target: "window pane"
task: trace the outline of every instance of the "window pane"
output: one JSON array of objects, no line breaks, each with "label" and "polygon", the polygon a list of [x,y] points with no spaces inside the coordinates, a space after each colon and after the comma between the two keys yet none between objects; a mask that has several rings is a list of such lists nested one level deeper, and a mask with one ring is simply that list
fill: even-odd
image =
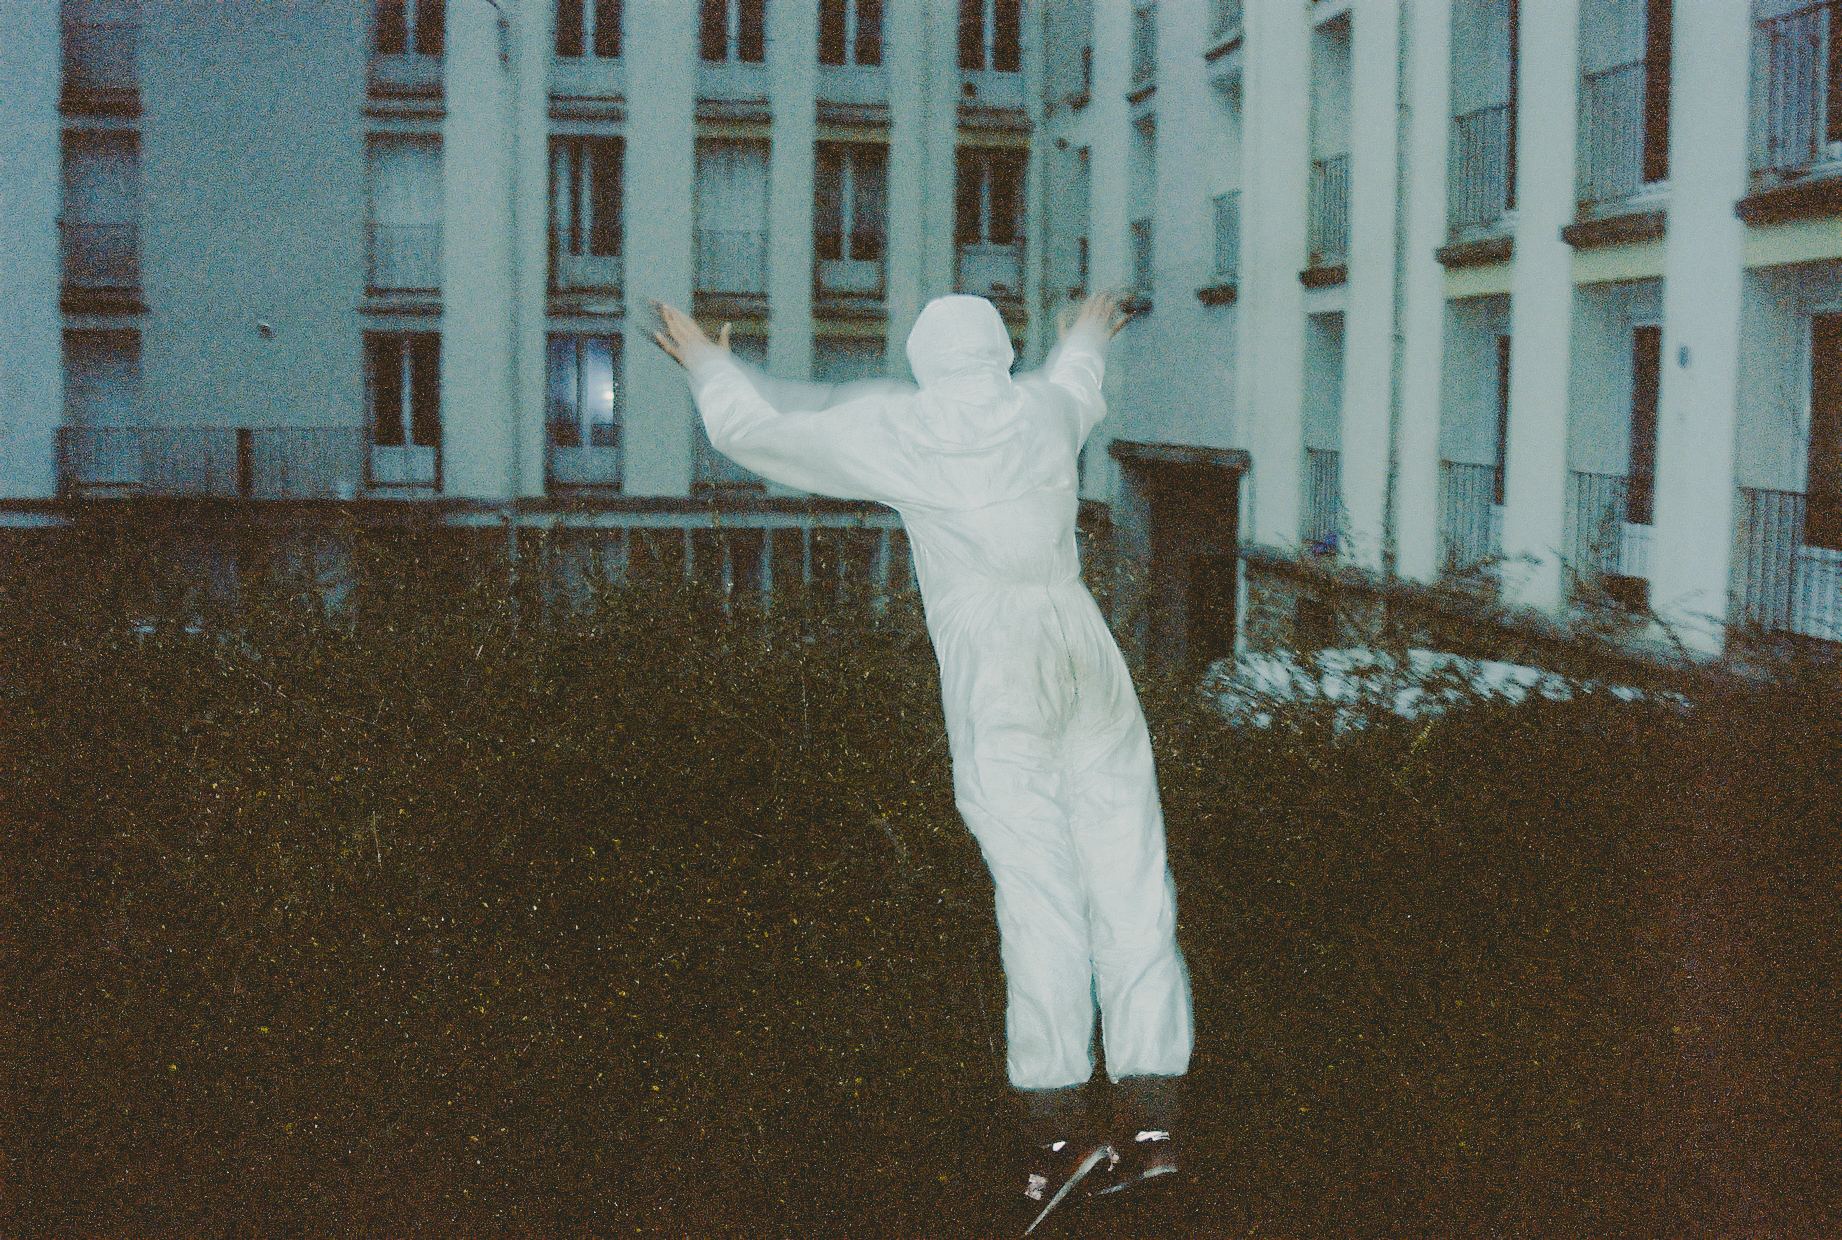
[{"label": "window pane", "polygon": [[402,338],[395,336],[369,336],[367,340],[368,366],[370,375],[372,436],[375,444],[386,446],[400,445],[404,442],[402,417],[403,398],[402,379]]},{"label": "window pane", "polygon": [[881,64],[883,29],[883,0],[857,0],[858,23],[855,50],[855,61],[858,65],[873,66]]},{"label": "window pane", "polygon": [[593,141],[588,147],[590,159],[590,201],[591,231],[589,252],[594,255],[613,255],[621,252],[621,163],[622,147],[617,139]]},{"label": "window pane", "polygon": [[555,54],[559,57],[580,57],[584,50],[584,24],[585,16],[583,0],[556,0],[556,31]]},{"label": "window pane", "polygon": [[437,57],[442,56],[444,51],[445,11],[443,0],[417,0],[416,35],[416,52],[421,55]]},{"label": "window pane", "polygon": [[996,244],[1009,245],[1016,241],[1022,175],[1023,171],[1021,161],[1009,155],[992,156],[990,199],[990,241]]},{"label": "window pane", "polygon": [[621,0],[595,0],[594,54],[598,57],[618,59],[621,55]]},{"label": "window pane", "polygon": [[418,446],[439,446],[441,439],[439,412],[439,335],[435,333],[415,333],[409,336],[411,392],[410,396],[411,430],[413,443]]},{"label": "window pane", "polygon": [[841,166],[840,148],[830,144],[821,144],[815,163],[815,206],[814,210],[815,256],[823,261],[842,258],[840,236],[842,225]]},{"label": "window pane", "polygon": [[547,419],[550,443],[560,446],[575,446],[579,443],[578,378],[576,338],[564,335],[551,335],[548,344],[548,386]]},{"label": "window pane", "polygon": [[979,218],[980,212],[980,180],[983,170],[983,160],[971,152],[961,152],[958,158],[958,173],[956,189],[955,238],[958,245],[973,244],[980,240]]},{"label": "window pane", "polygon": [[885,232],[886,181],[884,148],[873,146],[854,147],[851,258],[870,261],[882,257]]},{"label": "window pane", "polygon": [[609,446],[617,442],[619,400],[619,339],[608,336],[583,337],[581,350],[583,418],[591,445]]},{"label": "window pane", "polygon": [[702,60],[722,62],[727,59],[727,0],[702,0],[700,41]]},{"label": "window pane", "polygon": [[840,65],[844,63],[846,32],[845,0],[821,0],[819,12],[818,47],[818,59],[821,64]]},{"label": "window pane", "polygon": [[405,0],[380,0],[376,7],[375,52],[380,55],[401,55],[407,53],[407,17]]},{"label": "window pane", "polygon": [[993,51],[993,63],[991,67],[997,70],[1014,72],[1020,69],[1020,0],[996,0],[996,29]]},{"label": "window pane", "polygon": [[739,59],[745,62],[758,63],[764,61],[765,43],[765,0],[736,0],[740,5],[738,40],[739,46]]},{"label": "window pane", "polygon": [[984,51],[984,0],[960,0],[959,41],[959,63],[962,70],[980,70],[985,68]]}]

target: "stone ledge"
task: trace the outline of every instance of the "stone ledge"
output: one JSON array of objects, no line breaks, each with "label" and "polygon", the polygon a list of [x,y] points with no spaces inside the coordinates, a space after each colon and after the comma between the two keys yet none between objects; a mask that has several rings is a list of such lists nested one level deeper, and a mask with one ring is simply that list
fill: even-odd
[{"label": "stone ledge", "polygon": [[1345,284],[1347,280],[1347,265],[1342,263],[1331,266],[1312,266],[1300,271],[1299,280],[1306,288],[1319,288]]},{"label": "stone ledge", "polygon": [[1763,226],[1842,214],[1842,175],[1833,175],[1761,191],[1740,199],[1735,206],[1735,214],[1748,225]]},{"label": "stone ledge", "polygon": [[1494,264],[1507,261],[1513,257],[1513,237],[1506,235],[1468,242],[1451,244],[1436,250],[1434,256],[1447,270]]},{"label": "stone ledge", "polygon": [[1664,238],[1666,231],[1666,212],[1652,211],[1576,222],[1561,229],[1560,238],[1574,249],[1587,249],[1648,242]]},{"label": "stone ledge", "polygon": [[1194,294],[1204,306],[1218,306],[1232,304],[1238,299],[1238,284],[1234,282],[1225,282],[1197,288]]},{"label": "stone ledge", "polygon": [[1251,454],[1243,449],[1227,449],[1190,445],[1117,440],[1108,442],[1108,453],[1116,460],[1155,465],[1214,466],[1245,474],[1251,470]]}]

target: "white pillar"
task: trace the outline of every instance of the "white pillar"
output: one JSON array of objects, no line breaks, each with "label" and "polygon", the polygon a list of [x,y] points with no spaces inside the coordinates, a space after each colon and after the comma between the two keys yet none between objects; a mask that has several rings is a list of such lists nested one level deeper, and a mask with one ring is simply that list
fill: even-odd
[{"label": "white pillar", "polygon": [[813,235],[815,100],[817,68],[817,6],[781,2],[769,6],[768,65],[773,122],[770,143],[768,294],[770,322],[768,370],[781,377],[801,380],[809,375],[812,349]]},{"label": "white pillar", "polygon": [[648,302],[657,299],[689,311],[692,303],[695,118],[698,60],[697,34],[698,6],[673,0],[646,0],[626,5],[624,41],[628,101],[625,192],[625,300],[628,307],[625,355],[628,388],[625,490],[638,495],[683,496],[689,493],[693,467],[692,404],[682,370],[652,342],[653,321]]},{"label": "white pillar", "polygon": [[0,146],[0,264],[0,497],[50,497],[56,491],[55,436],[62,419],[63,381],[59,296],[61,265],[57,219],[61,191],[59,3],[55,0],[21,0],[6,7],[6,34],[0,41]]},{"label": "white pillar", "polygon": [[1311,26],[1304,6],[1288,3],[1256,3],[1247,6],[1245,121],[1241,281],[1244,330],[1238,332],[1237,405],[1242,411],[1252,461],[1250,519],[1243,540],[1280,547],[1299,545],[1303,476],[1302,392],[1304,321],[1300,271],[1305,261],[1308,188]]},{"label": "white pillar", "polygon": [[[1507,600],[1551,610],[1562,602],[1560,561],[1567,476],[1568,386],[1572,308],[1572,250],[1558,235],[1575,217],[1575,166],[1578,0],[1544,0],[1539,12],[1523,7],[1517,140],[1517,212],[1512,297],[1513,332],[1503,549],[1510,561],[1503,574]],[[1514,562],[1522,554],[1534,558],[1533,568]]]},{"label": "white pillar", "polygon": [[929,173],[931,74],[925,71],[933,62],[932,5],[926,0],[889,0],[885,7],[885,47],[891,123],[887,170],[889,234],[885,300],[888,329],[885,354],[890,375],[905,374],[905,344],[907,335],[925,300],[927,278],[924,268],[928,216],[934,210]]},{"label": "white pillar", "polygon": [[[957,174],[957,153],[961,72],[958,62],[958,0],[931,0],[929,15],[930,36],[927,57],[916,64],[925,75],[920,87],[926,108],[925,201],[920,259],[921,303],[953,292],[955,256],[953,201]],[[899,192],[898,183],[891,180],[891,194]]]},{"label": "white pillar", "polygon": [[1692,649],[1717,654],[1723,646],[1731,556],[1739,325],[1746,231],[1732,206],[1746,191],[1749,61],[1734,51],[1748,46],[1751,23],[1747,5],[1691,4],[1676,6],[1671,107],[1669,226],[1666,247],[1654,527],[1650,574],[1652,607]]},{"label": "white pillar", "polygon": [[502,45],[509,51],[510,33],[502,37],[495,9],[482,4],[448,5],[444,63],[442,327],[441,403],[443,492],[457,497],[504,498],[513,492],[518,447],[513,426],[512,253],[511,189],[515,135],[512,124],[513,73],[501,59]]},{"label": "white pillar", "polygon": [[1355,0],[1352,13],[1350,138],[1351,162],[1350,239],[1347,262],[1340,472],[1343,501],[1349,520],[1347,558],[1372,570],[1382,565],[1389,467],[1394,324],[1393,320],[1397,117],[1396,95],[1399,53],[1399,0]]},{"label": "white pillar", "polygon": [[549,177],[549,75],[554,45],[554,4],[549,0],[517,0],[511,51],[515,86],[513,110],[516,137],[513,174],[513,325],[514,361],[512,406],[517,462],[513,495],[543,497],[546,487],[547,320]]},{"label": "white pillar", "polygon": [[1402,366],[1395,497],[1396,571],[1408,580],[1434,580],[1439,569],[1437,501],[1445,272],[1433,254],[1446,238],[1446,172],[1450,102],[1450,0],[1410,0],[1405,7],[1408,88],[1407,167],[1405,250],[1402,260]]}]

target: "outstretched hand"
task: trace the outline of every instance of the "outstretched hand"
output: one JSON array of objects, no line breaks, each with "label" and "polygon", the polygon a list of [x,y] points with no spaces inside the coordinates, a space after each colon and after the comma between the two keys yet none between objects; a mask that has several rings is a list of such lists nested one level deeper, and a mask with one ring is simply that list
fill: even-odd
[{"label": "outstretched hand", "polygon": [[1117,299],[1111,292],[1096,292],[1085,299],[1078,312],[1072,307],[1064,308],[1057,317],[1058,339],[1064,337],[1077,326],[1088,325],[1104,332],[1108,338],[1116,335],[1130,320],[1130,315],[1119,312]]},{"label": "outstretched hand", "polygon": [[726,321],[720,330],[718,339],[713,343],[691,317],[674,307],[655,301],[651,307],[665,330],[653,332],[652,337],[658,346],[688,370],[712,352],[728,353],[731,325]]}]

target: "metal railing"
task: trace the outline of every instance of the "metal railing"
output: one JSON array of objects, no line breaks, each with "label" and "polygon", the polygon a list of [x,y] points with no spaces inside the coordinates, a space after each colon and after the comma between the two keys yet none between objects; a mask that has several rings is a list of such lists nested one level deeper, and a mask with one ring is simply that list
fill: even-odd
[{"label": "metal railing", "polygon": [[1010,298],[1020,297],[1023,292],[1021,244],[1006,244],[975,243],[958,245],[956,282],[957,292],[987,297],[995,296]]},{"label": "metal railing", "polygon": [[373,224],[369,227],[368,250],[368,286],[377,290],[432,292],[440,290],[442,237],[440,225],[413,225]]},{"label": "metal railing", "polygon": [[1150,218],[1131,221],[1133,287],[1136,292],[1148,296],[1152,293],[1154,281],[1154,245],[1153,222]]},{"label": "metal railing", "polygon": [[1132,34],[1132,66],[1131,89],[1136,90],[1154,82],[1157,75],[1157,16],[1155,4],[1144,4],[1134,7]]},{"label": "metal railing", "polygon": [[697,233],[696,289],[704,292],[759,295],[767,292],[767,232],[763,230],[733,230],[699,229]]},{"label": "metal railing", "polygon": [[1804,493],[1739,487],[1741,514],[1736,534],[1735,597],[1734,621],[1767,632],[1787,632],[1842,643],[1842,550],[1805,544],[1809,499]]},{"label": "metal railing", "polygon": [[1439,530],[1442,562],[1447,572],[1463,572],[1502,554],[1501,535],[1502,472],[1494,466],[1441,461],[1439,482]]},{"label": "metal railing", "polygon": [[297,498],[352,498],[362,489],[365,475],[364,431],[355,427],[298,428],[134,427],[65,427],[58,431],[59,488],[67,494],[169,496],[276,499]]},{"label": "metal railing", "polygon": [[1309,265],[1313,267],[1332,267],[1344,263],[1347,254],[1349,237],[1349,156],[1344,154],[1313,161],[1309,185],[1308,222]]},{"label": "metal railing", "polygon": [[1240,245],[1240,191],[1232,191],[1213,198],[1214,248],[1214,278],[1218,283],[1232,284],[1237,282]]},{"label": "metal railing", "polygon": [[1340,454],[1335,450],[1307,449],[1302,538],[1307,550],[1319,555],[1336,555],[1340,549],[1341,519]]},{"label": "metal railing", "polygon": [[1210,39],[1220,39],[1241,28],[1244,20],[1244,0],[1212,0],[1210,30]]},{"label": "metal railing", "polygon": [[60,223],[64,285],[69,288],[91,290],[114,289],[138,289],[140,285],[138,262],[138,227],[132,223]]},{"label": "metal railing", "polygon": [[1627,516],[1633,481],[1625,476],[1570,470],[1567,507],[1564,520],[1563,557],[1577,584],[1583,584],[1602,576],[1644,577],[1647,573],[1651,533],[1650,525],[1630,522]]},{"label": "metal railing", "polygon": [[130,90],[136,88],[136,51],[139,25],[129,22],[106,23],[64,22],[62,34],[64,90],[68,93],[111,90]]},{"label": "metal railing", "polygon": [[1587,207],[1624,201],[1636,193],[1642,185],[1646,66],[1642,60],[1586,75],[1582,81],[1578,167],[1578,200]]},{"label": "metal railing", "polygon": [[1452,118],[1450,163],[1448,173],[1448,210],[1450,231],[1455,235],[1465,230],[1493,225],[1514,205],[1514,117],[1507,103],[1483,108]]},{"label": "metal railing", "polygon": [[1751,166],[1754,174],[1792,174],[1842,154],[1833,149],[1842,142],[1842,112],[1835,95],[1842,87],[1842,48],[1838,48],[1837,0],[1820,0],[1797,11],[1756,21],[1752,49]]}]

